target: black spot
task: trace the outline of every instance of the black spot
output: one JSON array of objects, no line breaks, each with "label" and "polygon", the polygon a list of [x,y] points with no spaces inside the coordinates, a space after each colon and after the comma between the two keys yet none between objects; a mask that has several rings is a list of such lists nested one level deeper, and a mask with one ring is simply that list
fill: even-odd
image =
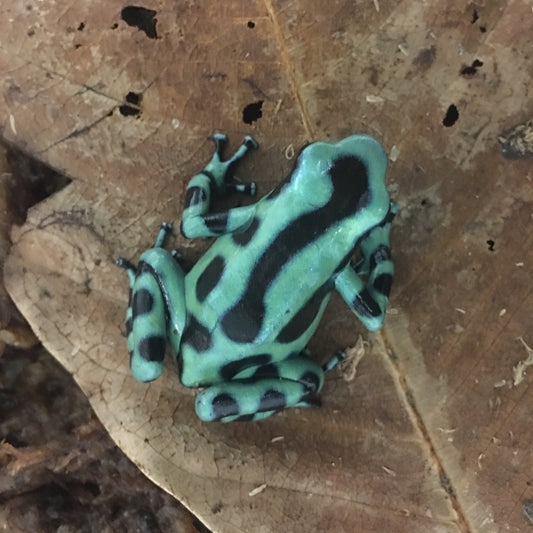
[{"label": "black spot", "polygon": [[225,262],[221,256],[216,256],[207,266],[199,277],[196,286],[196,296],[199,302],[203,302],[207,296],[214,288],[218,283],[224,270]]},{"label": "black spot", "polygon": [[479,15],[477,10],[478,9],[474,8],[471,21],[471,24],[473,24],[479,19]]},{"label": "black spot", "polygon": [[165,352],[166,344],[166,340],[164,337],[157,335],[149,336],[144,338],[139,342],[138,347],[138,351],[142,358],[148,361],[154,361],[159,362],[163,361]]},{"label": "black spot", "polygon": [[383,273],[376,278],[373,283],[374,288],[382,294],[388,297],[390,293],[391,288],[393,279],[391,275],[387,273]]},{"label": "black spot", "polygon": [[494,251],[495,241],[491,239],[490,239],[486,241],[488,246],[489,251]]},{"label": "black spot", "polygon": [[128,337],[132,330],[132,319],[131,317],[127,319],[125,323],[126,329],[126,335],[127,333]]},{"label": "black spot", "polygon": [[[247,286],[240,300],[222,318],[221,325],[228,338],[240,342],[252,342],[260,331],[265,312],[263,297],[268,287],[282,269],[286,262],[303,248],[320,236],[333,224],[351,216],[358,212],[370,201],[368,187],[368,176],[366,167],[362,161],[352,156],[335,159],[329,170],[329,176],[332,182],[332,194],[327,204],[294,220],[283,229],[258,259],[250,275]],[[305,313],[294,322],[294,330],[300,329],[308,318]],[[287,330],[286,335],[287,339],[293,335]],[[314,299],[310,305],[317,306]]]},{"label": "black spot", "polygon": [[278,367],[273,363],[271,364],[266,364],[260,367],[254,372],[253,377],[254,380],[258,379],[267,378],[280,378]]},{"label": "black spot", "polygon": [[227,227],[228,219],[229,215],[227,211],[222,213],[218,213],[208,214],[204,216],[204,221],[207,228],[212,232],[217,234],[224,233]]},{"label": "black spot", "polygon": [[380,262],[386,261],[391,259],[391,255],[390,250],[388,246],[382,244],[374,251],[370,257],[369,262],[369,267],[371,273]]},{"label": "black spot", "polygon": [[480,26],[480,31],[481,33],[485,33],[487,30],[486,26],[482,25],[484,26]]},{"label": "black spot", "polygon": [[477,69],[483,66],[483,62],[477,59],[475,59],[471,65],[472,66],[463,66],[460,71],[460,75],[467,77],[469,77],[473,76],[477,73]]},{"label": "black spot", "polygon": [[214,415],[214,420],[219,420],[225,417],[238,415],[240,410],[238,403],[232,396],[226,393],[221,393],[214,398],[212,402],[213,413]]},{"label": "black spot", "polygon": [[156,11],[142,7],[132,6],[128,6],[122,9],[121,14],[122,19],[130,26],[135,27],[144,32],[148,37],[153,39],[157,38],[156,25],[158,20],[155,18]]},{"label": "black spot", "polygon": [[320,383],[319,377],[313,372],[307,371],[300,377],[298,381],[304,385],[308,390],[309,388],[309,393],[313,393],[317,391],[319,387]]},{"label": "black spot", "polygon": [[251,29],[255,28],[255,24],[254,22],[250,20],[249,22],[248,20],[247,27]]},{"label": "black spot", "polygon": [[240,233],[232,233],[232,239],[235,244],[242,246],[248,244],[255,234],[259,226],[259,219],[255,216],[247,229]]},{"label": "black spot", "polygon": [[220,375],[224,381],[230,381],[236,375],[245,369],[258,366],[261,367],[271,362],[272,358],[270,354],[258,354],[256,355],[248,356],[238,360],[229,362],[221,367],[220,371]]},{"label": "black spot", "polygon": [[251,124],[256,121],[262,117],[262,110],[263,100],[253,103],[249,104],[244,108],[242,112],[242,116],[243,122],[247,124]]},{"label": "black spot", "polygon": [[191,206],[197,205],[206,201],[207,197],[206,191],[201,187],[197,186],[193,186],[188,188],[186,192],[185,203],[184,207],[185,209]]},{"label": "black spot", "polygon": [[360,316],[365,317],[376,317],[381,315],[381,311],[378,305],[372,297],[366,288],[365,288],[355,297],[352,305],[354,309]]},{"label": "black spot", "polygon": [[315,318],[323,301],[326,296],[332,289],[332,283],[326,283],[320,287],[283,328],[278,335],[276,340],[281,343],[289,343],[301,337],[308,328]]},{"label": "black spot", "polygon": [[[261,328],[265,312],[264,305],[262,299],[262,293],[251,291],[247,289],[246,295],[232,308],[224,315],[220,323],[223,330],[227,337],[237,342],[245,343],[252,342],[257,336]],[[259,292],[262,289],[258,288]]]},{"label": "black spot", "polygon": [[140,315],[146,314],[151,312],[153,308],[154,304],[154,299],[150,291],[144,288],[142,288],[135,291],[133,295],[132,308],[133,316],[134,318]]},{"label": "black spot", "polygon": [[453,104],[451,104],[448,109],[442,123],[445,127],[449,127],[453,126],[458,119],[459,117],[459,113],[457,107]]},{"label": "black spot", "polygon": [[85,27],[85,23],[83,22],[81,22],[78,27],[77,30],[79,31],[83,31]]},{"label": "black spot", "polygon": [[270,389],[265,392],[260,401],[258,412],[273,411],[284,409],[286,405],[286,399],[285,394],[275,390]]},{"label": "black spot", "polygon": [[203,352],[209,349],[211,345],[211,335],[208,329],[197,320],[194,315],[190,315],[189,322],[184,331],[181,342],[189,344],[192,347],[198,352]]}]

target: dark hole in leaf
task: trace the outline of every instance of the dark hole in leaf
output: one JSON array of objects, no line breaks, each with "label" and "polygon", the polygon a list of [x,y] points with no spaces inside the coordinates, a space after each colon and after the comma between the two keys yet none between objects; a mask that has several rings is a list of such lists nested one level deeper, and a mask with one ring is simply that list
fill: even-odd
[{"label": "dark hole in leaf", "polygon": [[490,239],[486,241],[488,246],[489,251],[494,251],[495,243],[495,241],[491,239]]},{"label": "dark hole in leaf", "polygon": [[85,27],[85,23],[83,22],[81,22],[78,27],[78,31],[83,31]]},{"label": "dark hole in leaf", "polygon": [[136,93],[130,91],[126,96],[126,101],[131,104],[135,105],[139,105],[142,98],[142,94]]},{"label": "dark hole in leaf", "polygon": [[134,116],[140,114],[140,109],[126,104],[122,104],[124,105],[119,106],[119,112],[124,116]]},{"label": "dark hole in leaf", "polygon": [[485,33],[487,30],[486,26],[480,26],[480,31],[483,33]]},{"label": "dark hole in leaf", "polygon": [[111,28],[112,30],[113,28],[113,30],[118,28],[118,23],[114,23]]},{"label": "dark hole in leaf", "polygon": [[156,27],[157,20],[155,17],[156,11],[142,7],[134,6],[128,6],[122,9],[121,14],[122,19],[129,25],[133,27],[137,27],[139,30],[144,31],[147,36],[153,39],[157,38]]},{"label": "dark hole in leaf", "polygon": [[457,107],[453,104],[451,104],[448,109],[442,123],[445,127],[449,127],[453,126],[458,119],[459,117],[459,113]]},{"label": "dark hole in leaf", "polygon": [[475,59],[471,65],[469,66],[463,66],[460,71],[460,74],[467,77],[475,75],[477,73],[477,69],[483,66],[483,62],[481,60]]},{"label": "dark hole in leaf", "polygon": [[253,29],[255,27],[255,23],[254,22],[250,20],[249,22],[248,20],[247,26],[248,28]]},{"label": "dark hole in leaf", "polygon": [[243,122],[247,124],[251,124],[255,121],[262,117],[262,110],[263,100],[249,104],[244,108],[242,114]]}]

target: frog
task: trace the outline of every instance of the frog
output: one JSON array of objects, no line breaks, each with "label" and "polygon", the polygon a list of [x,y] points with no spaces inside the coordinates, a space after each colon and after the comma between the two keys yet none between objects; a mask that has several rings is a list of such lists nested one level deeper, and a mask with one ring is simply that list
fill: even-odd
[{"label": "frog", "polygon": [[204,422],[259,421],[290,407],[319,407],[325,375],[346,357],[344,350],[337,351],[321,366],[311,356],[307,345],[317,329],[333,290],[337,292],[368,331],[375,331],[383,325],[394,273],[389,240],[390,227],[399,206],[390,200],[385,181],[387,157],[382,145],[371,136],[356,133],[337,142],[314,142],[302,148],[289,175],[259,201],[216,212],[212,206],[215,198],[234,192],[255,196],[257,184],[235,179],[235,169],[246,153],[259,145],[250,135],[229,159],[224,158],[227,135],[214,134],[215,150],[210,162],[187,185],[180,231],[185,238],[213,238],[213,243],[187,272],[180,252],[164,248],[173,225],[163,221],[153,246],[141,255],[137,266],[122,257],[116,264],[126,269],[129,279],[129,301],[126,316],[126,333],[132,374],[139,382],[151,382],[162,374],[165,353],[169,345],[183,386],[200,389],[195,399],[195,413]]}]

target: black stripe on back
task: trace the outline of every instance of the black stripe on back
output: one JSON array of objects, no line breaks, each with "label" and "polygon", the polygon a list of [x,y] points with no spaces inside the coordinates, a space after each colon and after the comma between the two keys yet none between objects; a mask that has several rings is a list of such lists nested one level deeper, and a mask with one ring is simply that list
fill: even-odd
[{"label": "black stripe on back", "polygon": [[361,160],[352,156],[337,158],[331,165],[328,173],[333,186],[333,192],[327,204],[320,208],[302,215],[287,225],[267,248],[257,262],[251,273],[247,287],[239,301],[222,318],[221,325],[227,337],[237,342],[252,342],[259,333],[265,313],[263,298],[268,286],[277,276],[285,263],[302,249],[322,235],[331,225],[356,213],[370,201],[367,168]]},{"label": "black stripe on back", "polygon": [[199,302],[203,302],[207,296],[215,287],[218,283],[224,270],[225,262],[222,256],[216,255],[205,268],[201,275],[199,277],[196,284],[196,296]]}]

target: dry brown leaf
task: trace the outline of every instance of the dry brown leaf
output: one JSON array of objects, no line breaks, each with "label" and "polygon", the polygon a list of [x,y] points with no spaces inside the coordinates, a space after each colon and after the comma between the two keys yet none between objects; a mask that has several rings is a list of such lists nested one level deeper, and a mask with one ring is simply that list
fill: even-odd
[{"label": "dry brown leaf", "polygon": [[[512,389],[493,387],[523,355],[517,337],[531,345],[533,234],[531,230],[532,162],[504,160],[499,151],[498,134],[532,115],[530,97],[533,18],[528,0],[474,3],[454,1],[342,2],[158,2],[144,32],[120,17],[124,5],[112,0],[97,7],[85,0],[68,7],[55,3],[21,4],[7,0],[0,19],[1,125],[4,137],[74,179],[69,186],[32,209],[24,226],[12,234],[15,244],[5,270],[9,292],[44,344],[75,377],[114,439],[149,477],[179,498],[215,531],[520,532],[528,525],[521,503],[532,499],[531,376]],[[391,304],[398,312],[388,315],[384,331],[372,336],[372,351],[361,360],[354,382],[346,383],[338,372],[327,377],[321,410],[292,410],[257,424],[205,425],[193,416],[194,391],[181,387],[171,362],[160,380],[143,386],[129,375],[123,323],[128,283],[113,261],[118,255],[134,259],[152,242],[161,220],[179,222],[186,181],[208,161],[211,146],[203,140],[214,131],[226,132],[235,146],[244,134],[253,134],[262,146],[239,169],[239,178],[254,177],[264,194],[291,169],[289,148],[317,139],[338,139],[355,131],[373,134],[394,154],[387,181],[401,210],[394,223],[392,238],[397,271]],[[334,297],[311,348],[322,361],[335,349],[352,345],[363,330],[344,304]],[[207,243],[189,243],[177,235],[172,244],[193,262]],[[250,124],[243,123],[243,110],[250,105],[263,116]]]}]

